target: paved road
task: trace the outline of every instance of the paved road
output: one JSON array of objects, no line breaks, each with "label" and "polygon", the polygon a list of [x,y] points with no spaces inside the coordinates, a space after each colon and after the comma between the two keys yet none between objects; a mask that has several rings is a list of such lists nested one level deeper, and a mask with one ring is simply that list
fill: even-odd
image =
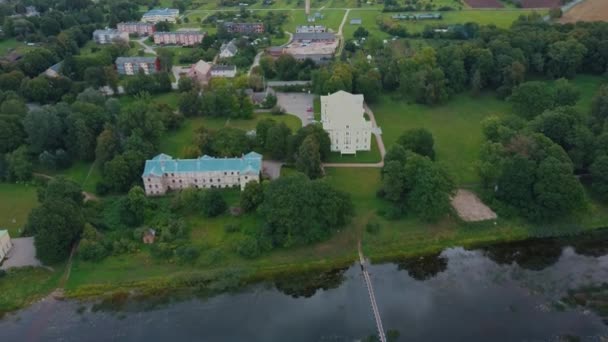
[{"label": "paved road", "polygon": [[149,38],[147,37],[143,37],[143,38],[135,40],[134,41],[142,47],[143,47],[145,53],[147,53],[155,55],[157,54],[155,50],[151,47],[145,44],[145,40]]},{"label": "paved road", "polygon": [[172,72],[174,76],[175,80],[176,81],[172,83],[172,89],[177,90],[178,88],[178,83],[180,78],[180,74],[183,73],[187,73],[190,69],[190,67],[177,66],[173,66],[172,68]]},{"label": "paved road", "polygon": [[0,267],[0,269],[5,270],[12,268],[18,267],[33,266],[42,266],[41,262],[36,258],[36,250],[34,244],[34,237],[27,237],[25,238],[15,238],[11,239],[13,246],[9,252],[4,263]]},{"label": "paved road", "polygon": [[302,93],[285,93],[277,92],[276,94],[278,102],[278,105],[284,109],[286,113],[294,115],[300,118],[303,127],[309,124],[313,121],[309,118],[314,117],[313,112],[307,112],[308,108],[313,108],[314,95],[310,94]]},{"label": "paved road", "polygon": [[248,76],[251,76],[252,71],[254,68],[255,67],[259,65],[260,59],[264,52],[265,51],[261,51],[257,53],[251,66],[249,69],[248,74]]}]

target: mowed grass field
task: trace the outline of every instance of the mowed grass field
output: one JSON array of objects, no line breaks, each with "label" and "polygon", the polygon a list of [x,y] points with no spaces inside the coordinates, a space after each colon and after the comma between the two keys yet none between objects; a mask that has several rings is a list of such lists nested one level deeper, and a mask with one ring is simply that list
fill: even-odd
[{"label": "mowed grass field", "polygon": [[[509,103],[498,99],[492,92],[478,96],[473,96],[469,94],[459,94],[450,99],[446,104],[435,106],[430,106],[415,104],[409,104],[402,100],[395,100],[386,95],[377,103],[371,105],[378,124],[382,129],[384,142],[387,149],[396,142],[400,135],[407,129],[422,128],[428,129],[434,136],[437,161],[445,165],[454,178],[457,184],[464,184],[477,183],[479,179],[476,170],[476,164],[483,139],[481,123],[484,118],[494,115],[501,116],[511,113],[511,107]],[[571,81],[581,90],[581,98],[577,104],[577,109],[585,114],[589,111],[592,99],[601,83],[601,77],[582,75]]]},{"label": "mowed grass field", "polygon": [[29,212],[38,205],[36,186],[29,184],[20,184],[0,183],[0,229],[8,229],[9,233],[12,237],[19,237],[19,228],[23,228],[26,223]]}]

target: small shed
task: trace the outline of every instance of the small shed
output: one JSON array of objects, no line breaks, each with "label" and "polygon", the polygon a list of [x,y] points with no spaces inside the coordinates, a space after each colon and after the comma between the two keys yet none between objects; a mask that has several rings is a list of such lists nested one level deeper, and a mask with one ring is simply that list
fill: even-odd
[{"label": "small shed", "polygon": [[144,244],[153,244],[155,241],[156,233],[154,229],[146,229],[143,234],[142,240]]},{"label": "small shed", "polygon": [[354,18],[350,20],[350,24],[353,25],[361,25],[362,23],[362,19],[360,18]]}]

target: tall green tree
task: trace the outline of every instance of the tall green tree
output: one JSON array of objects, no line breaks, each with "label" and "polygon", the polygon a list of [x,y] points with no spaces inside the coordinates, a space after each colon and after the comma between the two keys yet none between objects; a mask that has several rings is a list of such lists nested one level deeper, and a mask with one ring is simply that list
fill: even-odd
[{"label": "tall green tree", "polygon": [[315,179],[319,178],[323,176],[323,169],[320,156],[319,148],[319,144],[316,139],[314,135],[310,135],[305,138],[302,144],[299,148],[298,153],[296,160],[296,168],[300,171],[307,175],[311,179]]}]

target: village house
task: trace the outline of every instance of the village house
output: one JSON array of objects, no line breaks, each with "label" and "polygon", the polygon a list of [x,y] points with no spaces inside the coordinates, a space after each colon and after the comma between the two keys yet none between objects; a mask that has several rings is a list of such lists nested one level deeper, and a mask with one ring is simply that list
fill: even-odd
[{"label": "village house", "polygon": [[197,63],[193,64],[188,72],[187,76],[199,84],[203,86],[208,84],[208,83],[211,78],[211,70],[212,64],[204,61],[200,59]]},{"label": "village house", "polygon": [[0,262],[4,259],[12,247],[12,243],[10,237],[10,236],[7,230],[0,230]]},{"label": "village house", "polygon": [[98,44],[111,44],[118,40],[128,42],[129,38],[129,33],[120,31],[116,29],[106,29],[102,30],[95,30],[93,33],[93,40]]},{"label": "village house", "polygon": [[318,33],[325,32],[327,31],[325,26],[321,25],[300,25],[296,26],[296,33]]},{"label": "village house", "polygon": [[235,65],[227,65],[219,64],[217,65],[213,65],[211,68],[211,77],[218,77],[233,78],[235,77],[237,73],[237,69]]},{"label": "village house", "polygon": [[117,29],[121,32],[125,32],[129,34],[134,34],[140,36],[148,36],[154,34],[155,30],[155,26],[151,23],[133,22],[125,22],[117,24]]},{"label": "village house", "polygon": [[227,32],[232,33],[251,34],[255,34],[264,33],[265,28],[263,23],[246,23],[224,22],[223,25]]},{"label": "village house", "polygon": [[262,156],[254,151],[240,157],[232,158],[217,158],[206,155],[195,159],[173,159],[170,155],[160,154],[150,160],[146,160],[142,178],[147,196],[164,195],[167,191],[189,188],[224,188],[239,187],[242,191],[246,184],[253,181],[259,183],[262,166]]},{"label": "village house", "polygon": [[115,62],[117,72],[121,75],[136,75],[141,69],[146,75],[155,73],[160,70],[160,63],[157,57],[118,57]]},{"label": "village house", "polygon": [[153,23],[163,22],[167,22],[176,23],[179,15],[179,9],[173,9],[165,8],[163,9],[154,9],[150,10],[143,15],[141,19],[142,22]]},{"label": "village house", "polygon": [[154,43],[160,45],[170,45],[193,46],[201,43],[206,33],[200,31],[192,30],[183,30],[185,31],[169,32],[156,32],[154,35]]},{"label": "village house", "polygon": [[329,134],[331,141],[331,151],[338,152],[342,154],[356,154],[357,151],[370,151],[371,145],[372,123],[364,118],[364,109],[363,105],[364,99],[363,95],[354,95],[344,91],[339,91],[327,96],[321,96],[321,122],[324,130]]},{"label": "village house", "polygon": [[227,43],[223,43],[220,48],[219,58],[230,58],[235,56],[238,52],[238,47],[237,47],[234,39]]}]

